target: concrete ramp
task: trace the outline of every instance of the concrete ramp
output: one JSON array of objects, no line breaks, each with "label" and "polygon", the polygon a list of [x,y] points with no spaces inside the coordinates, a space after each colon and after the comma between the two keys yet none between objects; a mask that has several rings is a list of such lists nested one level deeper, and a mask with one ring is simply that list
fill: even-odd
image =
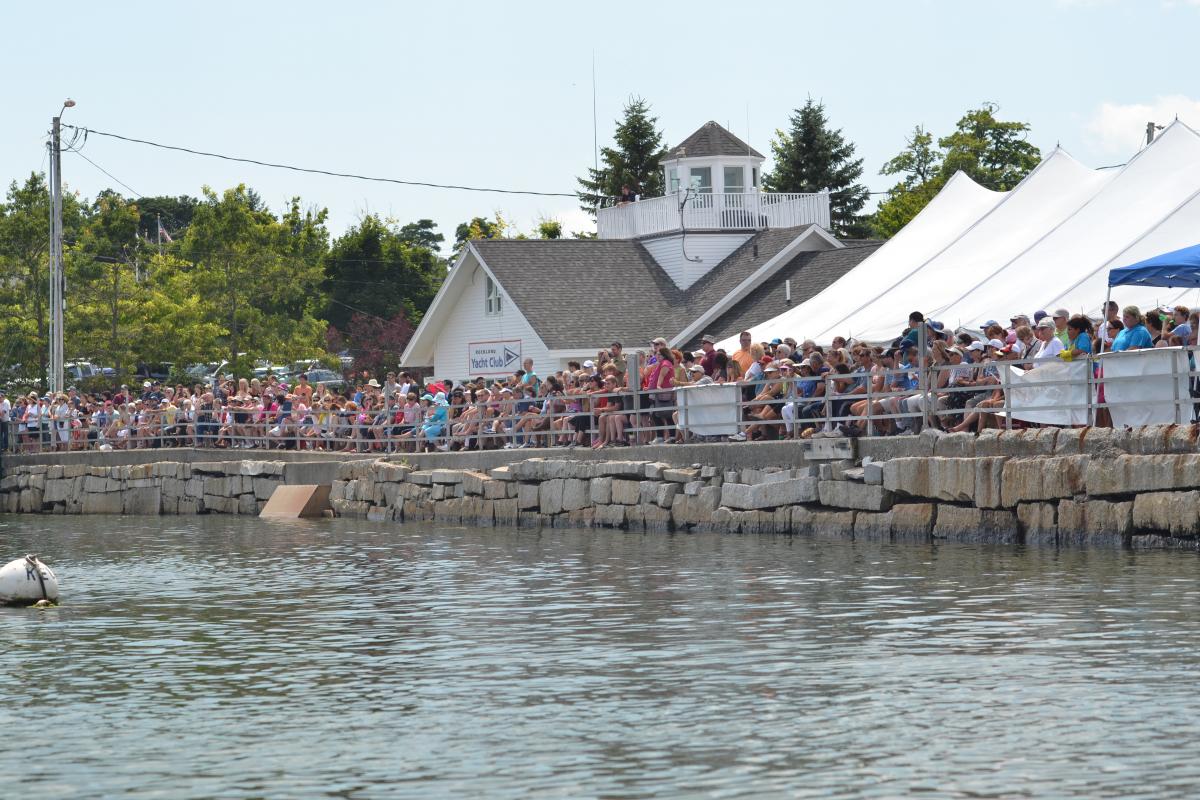
[{"label": "concrete ramp", "polygon": [[277,486],[259,515],[261,517],[284,518],[321,517],[326,510],[331,509],[330,500],[331,485],[321,484],[319,485],[281,485]]}]

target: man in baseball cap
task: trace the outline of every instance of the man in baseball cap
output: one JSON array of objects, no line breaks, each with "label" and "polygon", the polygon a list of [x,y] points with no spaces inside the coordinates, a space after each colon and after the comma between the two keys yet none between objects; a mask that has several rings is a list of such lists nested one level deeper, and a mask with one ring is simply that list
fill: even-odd
[{"label": "man in baseball cap", "polygon": [[1064,348],[1070,347],[1070,339],[1068,329],[1068,321],[1070,317],[1070,312],[1064,308],[1059,308],[1053,312],[1053,322],[1055,330],[1054,337],[1060,341]]}]

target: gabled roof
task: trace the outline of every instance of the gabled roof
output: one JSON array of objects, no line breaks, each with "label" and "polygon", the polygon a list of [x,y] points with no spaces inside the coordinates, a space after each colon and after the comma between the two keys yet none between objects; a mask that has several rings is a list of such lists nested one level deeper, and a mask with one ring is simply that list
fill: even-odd
[{"label": "gabled roof", "polygon": [[712,156],[751,156],[762,159],[763,155],[751,147],[715,121],[709,121],[678,145],[669,151],[667,159]]},{"label": "gabled roof", "polygon": [[[741,301],[708,325],[703,332],[690,338],[686,344],[686,349],[697,349],[701,335],[707,333],[722,341],[778,315],[814,296],[855,267],[878,249],[884,243],[870,240],[843,241],[844,247],[836,250],[802,252],[757,287]],[[791,305],[787,303],[785,283],[791,281]],[[810,335],[800,325],[801,330],[791,331],[792,335]]]},{"label": "gabled roof", "polygon": [[756,234],[686,290],[680,289],[637,240],[483,240],[470,245],[550,350],[592,348],[616,340],[635,347],[660,335],[670,339],[720,304],[804,236],[829,237],[817,225],[765,231]]}]

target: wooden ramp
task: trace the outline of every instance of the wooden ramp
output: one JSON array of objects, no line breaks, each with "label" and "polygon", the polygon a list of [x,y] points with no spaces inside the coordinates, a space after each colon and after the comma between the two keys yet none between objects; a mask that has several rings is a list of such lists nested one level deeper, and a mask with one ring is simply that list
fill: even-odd
[{"label": "wooden ramp", "polygon": [[324,511],[331,508],[329,500],[332,485],[323,484],[321,485],[281,485],[276,488],[260,513],[259,517],[286,518],[317,517],[323,516]]}]

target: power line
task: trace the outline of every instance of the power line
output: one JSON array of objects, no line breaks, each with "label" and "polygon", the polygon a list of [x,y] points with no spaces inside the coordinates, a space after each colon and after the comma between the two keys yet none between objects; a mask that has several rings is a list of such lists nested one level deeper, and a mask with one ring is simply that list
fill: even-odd
[{"label": "power line", "polygon": [[140,199],[144,196],[131,187],[126,183],[110,173],[84,154],[79,149],[73,148],[65,148],[70,152],[74,153],[86,161],[98,170],[131,192],[135,197],[135,199]]},{"label": "power line", "polygon": [[555,197],[578,197],[575,193],[546,192],[436,183],[356,174],[270,162],[228,155],[161,143],[83,127],[64,125],[64,127],[82,131],[85,136],[93,134],[158,148],[225,160],[299,172],[368,181],[413,186],[478,192]]}]

